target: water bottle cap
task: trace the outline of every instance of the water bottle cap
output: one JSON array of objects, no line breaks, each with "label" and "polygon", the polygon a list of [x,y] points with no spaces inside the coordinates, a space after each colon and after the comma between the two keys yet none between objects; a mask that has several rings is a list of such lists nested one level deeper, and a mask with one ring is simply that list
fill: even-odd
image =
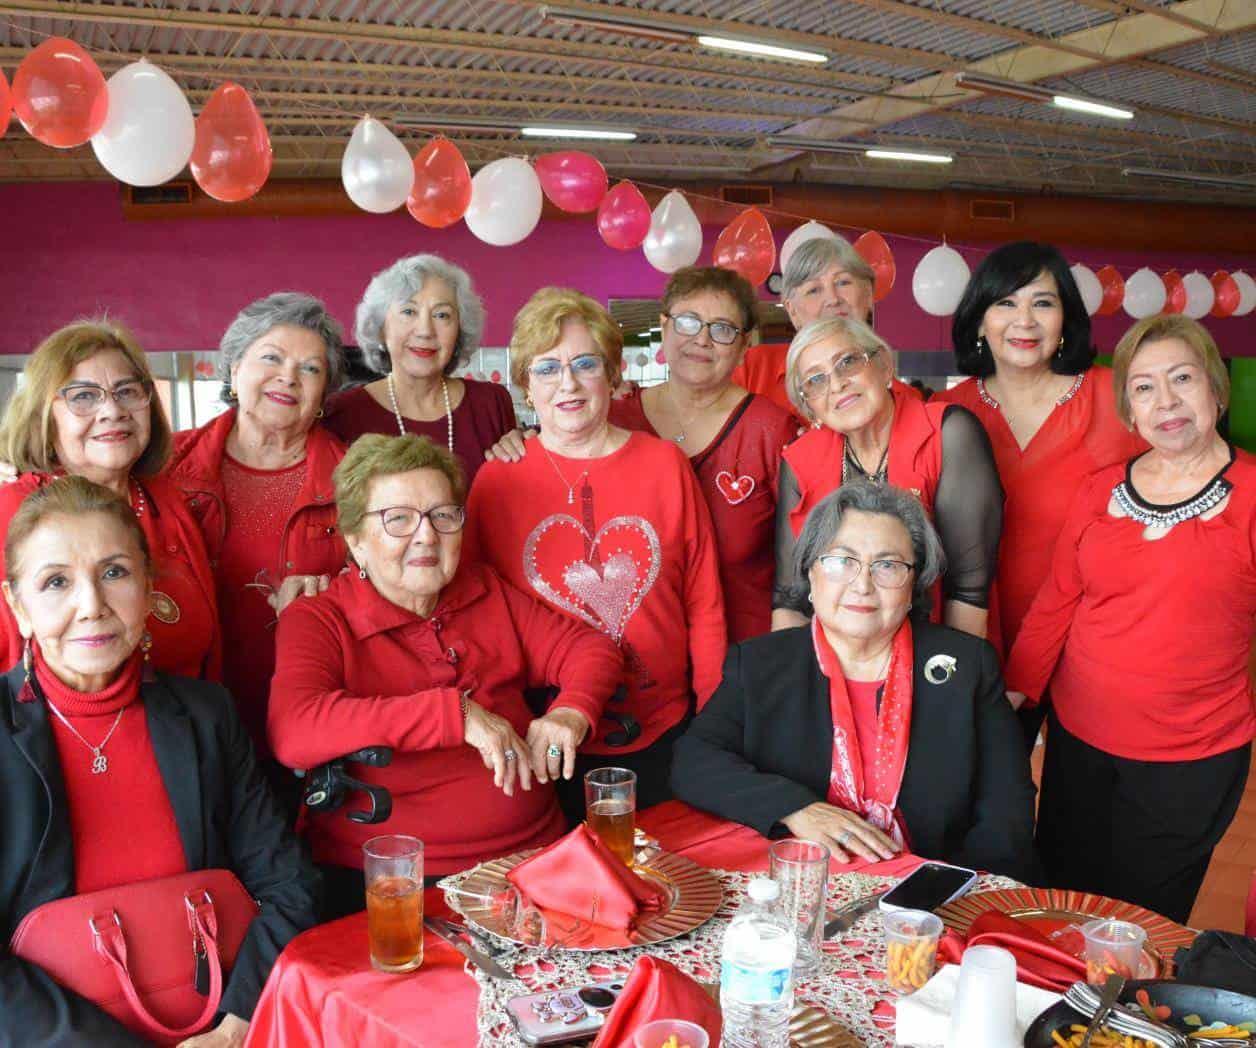
[{"label": "water bottle cap", "polygon": [[776,900],[780,894],[780,888],[777,882],[769,878],[763,877],[756,877],[749,882],[747,890],[749,897],[756,902],[768,902]]}]

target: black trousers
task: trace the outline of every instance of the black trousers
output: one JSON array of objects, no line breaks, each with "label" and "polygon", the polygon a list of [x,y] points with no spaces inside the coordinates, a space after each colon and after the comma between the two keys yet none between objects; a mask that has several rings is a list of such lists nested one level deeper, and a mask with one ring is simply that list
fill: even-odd
[{"label": "black trousers", "polygon": [[1140,905],[1181,923],[1188,919],[1212,853],[1236,813],[1246,783],[1251,756],[1250,743],[1205,759],[1176,762],[1150,762],[1121,758],[1092,747],[1067,731],[1050,711],[1036,839],[1051,886],[1089,891]]}]

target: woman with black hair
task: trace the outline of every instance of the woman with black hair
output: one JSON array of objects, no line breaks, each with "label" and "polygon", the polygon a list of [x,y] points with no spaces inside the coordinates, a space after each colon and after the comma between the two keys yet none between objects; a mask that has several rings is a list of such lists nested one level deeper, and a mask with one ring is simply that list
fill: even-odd
[{"label": "woman with black hair", "polygon": [[[1111,370],[1095,365],[1089,317],[1066,260],[1052,245],[1025,241],[1004,245],[985,258],[971,279],[953,319],[952,336],[958,370],[973,377],[934,399],[963,406],[978,416],[989,436],[1006,499],[996,585],[988,639],[1004,652],[1009,652],[1026,614],[1049,569],[1054,544],[1074,495],[1087,475],[1112,463],[1126,460],[1145,447],[1117,418]],[[1026,726],[1036,735],[1039,720]]]}]

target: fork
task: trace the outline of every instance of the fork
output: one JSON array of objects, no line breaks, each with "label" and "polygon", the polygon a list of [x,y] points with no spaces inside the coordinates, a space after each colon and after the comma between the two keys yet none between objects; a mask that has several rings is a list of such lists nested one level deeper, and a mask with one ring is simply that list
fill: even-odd
[{"label": "fork", "polygon": [[[1152,1040],[1165,1048],[1256,1048],[1256,1043],[1249,1038],[1233,1038],[1187,1037],[1180,1032],[1142,1014],[1130,1012],[1118,1006],[1112,1010],[1105,1023],[1117,1032]],[[1092,1016],[1099,1003],[1098,997],[1094,989],[1086,983],[1076,983],[1064,993],[1064,999],[1067,1004],[1087,1017]]]}]

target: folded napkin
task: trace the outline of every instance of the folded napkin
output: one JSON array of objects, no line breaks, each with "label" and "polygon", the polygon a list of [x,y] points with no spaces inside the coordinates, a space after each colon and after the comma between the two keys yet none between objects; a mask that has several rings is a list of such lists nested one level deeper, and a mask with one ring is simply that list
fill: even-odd
[{"label": "folded napkin", "polygon": [[719,1005],[701,985],[667,961],[653,956],[642,956],[636,962],[617,1001],[609,1013],[606,1022],[591,1048],[633,1048],[633,1033],[644,1024],[659,1019],[677,1019],[692,1022],[703,1027],[709,1035],[711,1046],[719,1045],[722,1023]]},{"label": "folded napkin", "polygon": [[1086,980],[1086,967],[1083,961],[1055,945],[1051,940],[1031,926],[1006,914],[991,910],[979,916],[973,923],[966,939],[954,932],[947,932],[939,943],[938,961],[958,964],[966,947],[982,945],[998,946],[1009,951],[1016,959],[1018,981],[1033,986],[1062,992],[1073,983]]},{"label": "folded napkin", "polygon": [[633,926],[640,913],[660,909],[666,904],[667,897],[662,887],[636,875],[582,823],[564,837],[508,872],[507,879],[535,906],[577,918],[603,927],[627,930]]},{"label": "folded napkin", "polygon": [[[950,1030],[951,1012],[958,986],[960,967],[957,963],[943,966],[921,989],[896,1001],[896,1044],[916,1048],[933,1048],[946,1045]],[[1016,985],[1016,1021],[1018,1042],[1022,1040],[1028,1028],[1037,1017],[1061,999],[1060,995],[1018,981]]]}]

